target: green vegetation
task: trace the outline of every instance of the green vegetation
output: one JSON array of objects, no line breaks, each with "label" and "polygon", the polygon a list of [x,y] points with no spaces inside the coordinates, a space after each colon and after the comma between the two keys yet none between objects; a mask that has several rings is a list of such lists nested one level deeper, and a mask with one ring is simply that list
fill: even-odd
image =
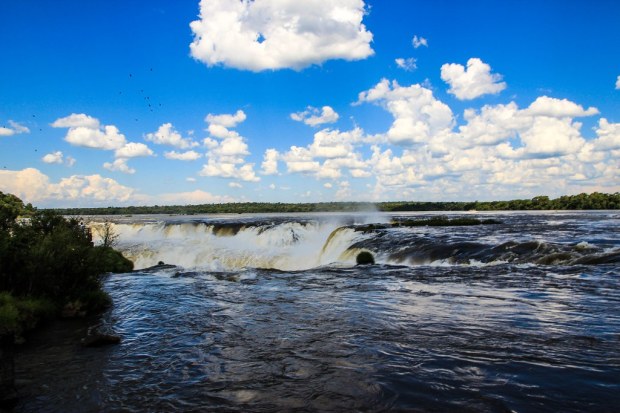
[{"label": "green vegetation", "polygon": [[394,221],[391,226],[402,227],[433,226],[468,226],[481,225],[500,224],[500,221],[492,219],[481,220],[473,217],[469,217],[449,218],[440,216],[438,217],[433,217],[426,219],[406,220]]},{"label": "green vegetation", "polygon": [[501,221],[493,219],[486,219],[482,220],[474,217],[466,217],[450,218],[442,216],[418,219],[397,219],[388,224],[375,224],[359,225],[355,226],[355,230],[366,233],[378,230],[400,227],[420,227],[425,226],[444,227],[465,226],[486,225],[501,224]]},{"label": "green vegetation", "polygon": [[620,193],[607,194],[595,192],[591,194],[581,194],[550,199],[546,196],[538,196],[531,199],[519,199],[507,201],[476,202],[409,202],[405,201],[373,203],[361,202],[292,203],[240,203],[163,206],[139,206],[96,208],[78,208],[56,209],[55,212],[64,215],[122,215],[145,214],[176,214],[183,215],[206,214],[235,213],[298,213],[321,212],[352,212],[375,211],[397,212],[404,211],[467,211],[471,210],[484,211],[515,210],[573,210],[620,209]]},{"label": "green vegetation", "polygon": [[13,195],[0,192],[0,333],[19,333],[34,326],[39,320],[55,316],[62,312],[66,315],[78,315],[99,311],[110,303],[109,297],[102,291],[100,275],[107,272],[124,272],[132,270],[133,264],[109,246],[94,246],[90,230],[78,219],[67,219],[50,210],[39,211],[29,206],[24,206],[21,200]]}]

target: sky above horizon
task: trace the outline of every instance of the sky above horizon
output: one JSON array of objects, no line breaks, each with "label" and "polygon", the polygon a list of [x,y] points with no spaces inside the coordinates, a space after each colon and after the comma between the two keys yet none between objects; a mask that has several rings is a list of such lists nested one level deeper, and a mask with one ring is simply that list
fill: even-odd
[{"label": "sky above horizon", "polygon": [[4,0],[0,2],[0,51],[0,191],[12,193],[38,207],[71,207],[218,203],[223,202],[440,201],[502,200],[547,195],[553,197],[584,192],[619,192],[620,184],[620,1],[535,1],[293,0],[73,1]]}]

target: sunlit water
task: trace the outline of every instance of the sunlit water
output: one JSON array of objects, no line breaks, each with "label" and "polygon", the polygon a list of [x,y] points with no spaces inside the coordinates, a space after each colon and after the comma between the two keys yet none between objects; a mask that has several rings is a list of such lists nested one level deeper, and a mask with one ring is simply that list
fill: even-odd
[{"label": "sunlit water", "polygon": [[[110,276],[104,282],[115,306],[99,321],[123,338],[120,345],[93,349],[81,348],[76,342],[85,332],[84,324],[62,323],[46,330],[18,354],[17,369],[21,399],[16,411],[420,411],[557,412],[618,411],[620,404],[620,214],[612,212],[568,213],[486,214],[480,218],[496,218],[503,224],[465,227],[363,229],[362,224],[390,221],[390,215],[251,217],[174,217],[124,218],[115,222],[120,247],[143,268],[161,261],[178,266]],[[357,251],[372,251],[378,263],[372,266],[354,266]]]}]

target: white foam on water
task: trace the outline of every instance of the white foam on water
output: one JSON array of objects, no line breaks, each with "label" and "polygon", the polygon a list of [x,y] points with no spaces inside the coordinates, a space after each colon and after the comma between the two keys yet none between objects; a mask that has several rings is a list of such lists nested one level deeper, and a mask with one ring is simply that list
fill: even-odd
[{"label": "white foam on water", "polygon": [[[292,221],[273,225],[260,225],[248,224],[240,229],[220,228],[214,232],[214,226],[208,223],[175,223],[151,222],[135,224],[129,223],[111,223],[111,231],[119,236],[117,247],[128,258],[134,262],[135,268],[146,268],[162,262],[187,268],[217,271],[232,271],[247,268],[273,268],[283,270],[303,270],[329,264],[354,264],[354,259],[343,253],[357,240],[362,239],[363,235],[337,221],[324,221],[296,222]],[[102,242],[97,230],[104,223],[90,222],[96,244]]]}]

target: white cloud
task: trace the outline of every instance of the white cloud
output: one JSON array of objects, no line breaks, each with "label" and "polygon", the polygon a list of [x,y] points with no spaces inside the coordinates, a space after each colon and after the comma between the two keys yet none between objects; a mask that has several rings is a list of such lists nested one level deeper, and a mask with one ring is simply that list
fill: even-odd
[{"label": "white cloud", "polygon": [[320,169],[320,163],[314,160],[310,150],[302,147],[292,146],[288,152],[282,155],[282,159],[286,162],[288,173],[317,173]]},{"label": "white cloud", "polygon": [[467,63],[467,68],[459,64],[444,64],[441,68],[441,78],[451,86],[448,92],[454,95],[460,100],[470,100],[486,94],[497,94],[506,88],[506,82],[501,82],[502,76],[498,74],[491,74],[491,67],[478,58],[470,58]]},{"label": "white cloud", "polygon": [[199,173],[202,176],[229,178],[255,182],[260,181],[254,171],[254,164],[245,164],[244,156],[250,155],[247,144],[244,138],[235,131],[232,131],[227,128],[235,127],[247,118],[243,111],[239,110],[234,114],[224,114],[218,115],[208,114],[204,121],[209,123],[209,132],[213,136],[221,140],[207,138],[203,140],[204,146],[208,148],[207,156],[207,162]]},{"label": "white cloud", "polygon": [[298,112],[290,115],[291,119],[302,122],[310,126],[316,127],[317,126],[328,123],[335,123],[339,119],[339,115],[329,106],[323,106],[320,111],[316,108],[308,106],[306,110],[302,112]]},{"label": "white cloud", "polygon": [[274,190],[276,189],[276,185],[272,183],[271,185],[270,183],[269,187],[268,185],[269,189]]},{"label": "white cloud", "polygon": [[65,164],[66,166],[71,167],[75,164],[76,160],[70,156],[65,157],[61,151],[56,151],[51,153],[47,154],[41,158],[43,162],[50,164]]},{"label": "white cloud", "polygon": [[418,48],[422,46],[427,47],[428,47],[428,44],[427,39],[417,35],[414,35],[413,39],[412,37],[412,43],[413,47],[417,49]]},{"label": "white cloud", "polygon": [[326,182],[328,183],[324,183],[323,186],[328,189],[331,189],[333,187],[332,183]]},{"label": "white cloud", "polygon": [[598,109],[594,107],[591,107],[586,110],[580,105],[577,104],[566,99],[559,99],[546,96],[540,96],[523,112],[532,116],[544,116],[560,118],[569,117],[582,117],[595,115],[599,113]]},{"label": "white cloud", "polygon": [[225,128],[234,128],[239,124],[246,120],[246,114],[241,110],[237,110],[236,114],[219,114],[221,115],[208,114],[205,118],[205,122],[206,122],[212,125],[217,125],[221,126]]},{"label": "white cloud", "polygon": [[519,130],[523,130],[529,126],[531,122],[530,118],[522,116],[520,110],[514,102],[504,105],[501,104],[493,106],[486,105],[478,112],[473,109],[467,109],[464,113],[464,118],[468,123],[459,127],[460,133],[460,145],[466,147],[493,145],[503,142],[511,138],[515,137]]},{"label": "white cloud", "polygon": [[11,120],[8,121],[9,127],[3,127],[5,126],[0,127],[0,136],[12,136],[16,134],[28,133],[30,132],[29,128]]},{"label": "white cloud", "polygon": [[395,81],[391,82],[384,78],[374,87],[367,91],[361,92],[357,103],[368,102],[378,103],[387,109],[394,116],[394,121],[386,135],[390,143],[408,145],[426,142],[432,139],[436,140],[444,137],[451,132],[454,122],[452,111],[448,106],[434,97],[432,91],[418,84],[407,87],[402,87]]},{"label": "white cloud", "polygon": [[338,183],[339,189],[335,192],[335,197],[337,200],[341,200],[350,199],[352,195],[352,192],[349,181],[343,181]]},{"label": "white cloud", "polygon": [[188,182],[192,182],[192,183],[197,181],[197,179],[193,177],[187,177],[186,180]]},{"label": "white cloud", "polygon": [[63,153],[60,151],[55,151],[57,152],[49,153],[42,157],[42,161],[46,163],[53,164],[51,163],[62,164],[63,162]]},{"label": "white cloud", "polygon": [[416,59],[414,58],[396,58],[395,61],[398,67],[406,71],[412,71],[416,69],[417,68]]},{"label": "white cloud", "polygon": [[72,167],[76,162],[76,159],[70,156],[66,156],[65,159],[65,163],[68,167]]},{"label": "white cloud", "polygon": [[180,152],[172,151],[166,152],[164,153],[164,157],[168,159],[187,161],[191,161],[196,160],[202,157],[202,154],[199,153],[195,151],[191,150],[192,151]]},{"label": "white cloud", "polygon": [[127,165],[127,158],[118,158],[111,163],[107,162],[103,164],[103,167],[111,171],[116,171],[121,172],[127,174],[133,174],[137,171],[135,169],[131,168]]},{"label": "white cloud", "polygon": [[234,188],[243,188],[243,185],[237,182],[230,182],[228,185],[229,187]]},{"label": "white cloud", "polygon": [[313,157],[328,158],[339,158],[346,157],[353,152],[353,145],[361,141],[363,137],[363,132],[359,127],[348,132],[341,132],[338,130],[324,129],[314,134],[314,141],[309,147],[310,150]]},{"label": "white cloud", "polygon": [[598,137],[594,142],[595,148],[599,150],[620,150],[620,123],[610,123],[606,118],[601,118],[599,121],[599,126],[596,130]]},{"label": "white cloud", "polygon": [[49,177],[33,167],[18,171],[0,171],[0,190],[16,195],[26,202],[32,203],[40,207],[65,206],[69,205],[74,206],[82,204],[95,205],[125,203],[133,199],[135,192],[132,188],[126,187],[111,179],[96,175],[85,176],[77,175],[62,179],[57,183],[51,183]]},{"label": "white cloud", "polygon": [[355,151],[355,146],[364,141],[364,133],[359,127],[349,131],[342,132],[338,130],[325,129],[315,133],[313,142],[306,147],[293,146],[279,158],[285,162],[289,173],[300,173],[313,175],[320,179],[336,179],[342,177],[342,168],[348,168],[352,176],[358,177],[367,176],[367,164],[361,160],[361,155]]},{"label": "white cloud", "polygon": [[615,87],[616,90],[620,90],[620,74],[617,78],[616,82]]},{"label": "white cloud", "polygon": [[142,157],[151,156],[155,153],[146,145],[142,143],[129,142],[120,148],[115,151],[115,157],[120,158],[125,158]]},{"label": "white cloud", "polygon": [[126,141],[125,136],[113,125],[106,125],[103,130],[99,129],[94,129],[83,127],[70,128],[64,140],[73,145],[98,149],[111,150],[117,149],[125,145]]},{"label": "white cloud", "polygon": [[543,157],[560,156],[578,152],[585,142],[579,131],[581,124],[577,122],[573,122],[569,119],[558,119],[550,117],[541,116],[535,118],[532,127],[524,131],[520,134],[521,140],[525,145],[524,150],[527,155],[538,157]]},{"label": "white cloud", "polygon": [[277,150],[272,148],[266,150],[264,154],[263,161],[261,165],[263,175],[273,175],[278,173],[278,162],[279,154]]},{"label": "white cloud", "polygon": [[160,126],[156,132],[146,134],[145,139],[156,144],[173,146],[182,149],[188,149],[200,145],[188,138],[183,138],[180,133],[176,131],[171,123],[165,123]]},{"label": "white cloud", "polygon": [[372,35],[362,23],[365,12],[364,0],[310,0],[302,2],[295,0],[256,0],[252,1],[200,0],[200,20],[191,22],[190,27],[195,37],[190,46],[191,55],[209,66],[220,65],[245,70],[257,71],[288,68],[297,70],[332,59],[358,60],[366,58],[374,53],[370,46]]},{"label": "white cloud", "polygon": [[182,205],[201,204],[222,203],[237,202],[237,199],[227,196],[216,195],[200,190],[197,190],[189,192],[167,193],[159,195],[155,197],[151,197],[151,201],[159,204],[168,205]]},{"label": "white cloud", "polygon": [[52,127],[59,128],[73,128],[82,127],[92,129],[99,129],[100,125],[99,120],[88,115],[84,114],[77,114],[73,113],[66,117],[58,119],[51,124]]},{"label": "white cloud", "polygon": [[58,119],[50,125],[56,128],[69,128],[64,140],[73,145],[91,148],[107,150],[114,150],[123,147],[126,143],[126,139],[124,135],[120,133],[117,127],[113,125],[107,125],[101,126],[99,120],[84,114],[72,114],[66,117]]},{"label": "white cloud", "polygon": [[217,177],[238,179],[245,181],[256,182],[261,180],[255,174],[253,168],[253,164],[246,164],[239,167],[234,163],[226,162],[219,162],[211,157],[207,164],[203,165],[203,169],[198,173],[202,176]]}]

